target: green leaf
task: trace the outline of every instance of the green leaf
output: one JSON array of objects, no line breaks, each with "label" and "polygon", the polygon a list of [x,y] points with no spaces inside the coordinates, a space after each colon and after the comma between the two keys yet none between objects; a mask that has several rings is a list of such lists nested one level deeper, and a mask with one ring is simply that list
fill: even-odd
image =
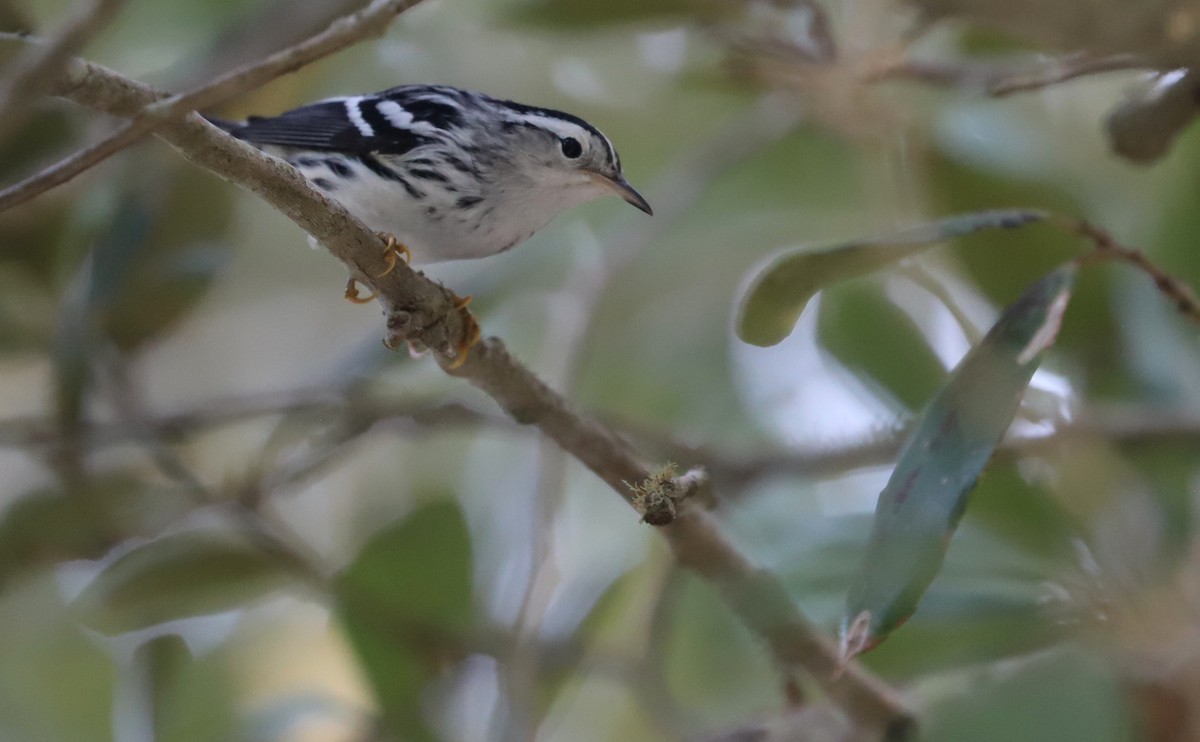
[{"label": "green leaf", "polygon": [[105,334],[124,350],[130,350],[168,330],[196,306],[214,280],[222,273],[232,257],[226,246],[213,243],[193,243],[167,254],[155,256],[147,261],[138,272],[136,283],[110,309],[103,317]]},{"label": "green leaf", "polygon": [[425,506],[373,536],[352,563],[336,578],[335,589],[339,614],[382,710],[384,722],[393,733],[402,739],[433,739],[419,709],[419,694],[438,664],[456,651],[458,635],[470,626],[473,606],[470,537],[460,509],[454,501],[440,500]]},{"label": "green leaf", "polygon": [[169,634],[152,639],[137,650],[133,660],[147,679],[148,703],[154,726],[154,739],[175,742],[203,742],[207,740],[236,739],[236,687],[227,664],[220,653],[210,653],[194,659],[185,641],[177,635]]},{"label": "green leaf", "polygon": [[64,605],[61,585],[54,570],[46,570],[10,584],[0,600],[0,671],[0,739],[39,742],[70,740],[74,742],[116,742],[112,729],[114,699],[124,688],[118,690],[123,674],[114,661],[112,648],[104,646],[81,627]]},{"label": "green leaf", "polygon": [[789,335],[808,302],[821,289],[833,283],[865,275],[918,253],[941,241],[987,229],[1014,229],[1046,218],[1046,212],[1022,210],[998,210],[965,214],[900,230],[888,235],[845,243],[791,251],[775,258],[754,279],[742,301],[736,325],[739,337],[747,343],[760,346],[775,345]]},{"label": "green leaf", "polygon": [[87,311],[101,332],[124,350],[132,349],[168,330],[192,309],[230,262],[231,250],[222,240],[232,214],[233,195],[224,183],[186,164],[154,161],[139,163],[139,181],[122,195],[110,227],[98,237],[88,277]]},{"label": "green leaf", "polygon": [[167,536],[137,547],[120,557],[100,573],[76,600],[75,605],[84,623],[105,634],[118,634],[148,627],[172,620],[231,610],[291,583],[292,575],[281,561],[227,533],[194,531]]},{"label": "green leaf", "polygon": [[[691,714],[690,721],[702,728],[728,723],[728,719],[748,717],[777,691],[770,684],[773,663],[765,644],[755,635],[743,616],[734,615],[716,588],[687,572],[671,609],[670,627],[665,642],[659,649],[663,654],[663,678],[672,694]],[[776,612],[768,608],[756,614],[764,623],[754,630],[778,631]],[[764,585],[757,585],[750,592],[762,590]],[[746,595],[753,601],[755,595]]]},{"label": "green leaf", "polygon": [[818,324],[818,336],[822,345],[848,369],[871,384],[880,386],[909,410],[917,410],[929,400],[945,380],[946,370],[929,345],[922,331],[911,318],[880,293],[878,286],[853,284],[838,287],[822,295]]},{"label": "green leaf", "polygon": [[177,491],[147,486],[128,473],[114,472],[106,474],[97,474],[84,485],[73,486],[67,493],[57,489],[39,489],[20,495],[0,516],[0,588],[17,576],[45,564],[71,560],[100,558],[118,543],[129,538],[150,536],[193,509],[194,501]]},{"label": "green leaf", "polygon": [[1045,350],[1054,343],[1077,271],[1075,264],[1068,264],[1037,282],[1008,307],[986,336],[959,364],[945,388],[929,404],[900,454],[896,467],[878,500],[875,519],[862,570],[851,587],[841,628],[844,660],[875,646],[910,616],[941,567],[949,541],[966,507],[967,497],[1015,415],[1023,393]]},{"label": "green leaf", "polygon": [[1053,651],[1029,654],[1002,665],[989,664],[978,667],[968,667],[922,680],[912,693],[923,700],[921,739],[925,742],[1012,742],[1125,742],[1148,739],[1146,699],[1105,653],[1087,649],[1077,642]]},{"label": "green leaf", "polygon": [[971,508],[967,518],[1021,548],[1024,553],[1046,560],[1056,566],[1056,570],[1064,570],[1076,564],[1078,557],[1076,543],[1085,536],[1086,529],[1043,487],[1022,475],[1015,460],[994,461],[971,495]]}]

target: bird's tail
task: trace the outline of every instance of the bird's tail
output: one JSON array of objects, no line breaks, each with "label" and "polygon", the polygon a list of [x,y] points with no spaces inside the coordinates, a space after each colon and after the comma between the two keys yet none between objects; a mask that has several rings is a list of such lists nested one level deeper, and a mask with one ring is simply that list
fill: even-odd
[{"label": "bird's tail", "polygon": [[215,117],[205,114],[200,114],[206,121],[227,133],[239,138],[239,133],[244,127],[243,123],[231,121]]}]

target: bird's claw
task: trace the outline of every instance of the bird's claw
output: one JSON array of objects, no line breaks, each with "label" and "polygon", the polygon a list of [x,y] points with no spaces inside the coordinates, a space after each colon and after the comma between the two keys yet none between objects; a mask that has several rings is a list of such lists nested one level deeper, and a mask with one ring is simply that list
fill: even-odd
[{"label": "bird's claw", "polygon": [[347,282],[344,297],[349,301],[356,304],[365,304],[370,302],[376,297],[376,293],[372,292],[364,297],[359,294],[359,287],[357,279],[350,277]]},{"label": "bird's claw", "polygon": [[[388,233],[379,232],[379,236],[384,242],[384,259],[387,267],[375,277],[381,278],[390,274],[395,268],[401,258],[407,263],[411,262],[412,254],[408,247],[398,241],[395,236]],[[344,295],[348,301],[358,304],[367,304],[377,296],[377,292],[372,292],[366,296],[360,296],[358,282],[354,277],[348,279]]]},{"label": "bird's claw", "polygon": [[384,257],[386,264],[385,270],[375,277],[383,277],[389,275],[395,268],[399,260],[403,259],[405,263],[411,263],[412,257],[411,250],[405,245],[397,240],[395,236],[389,233],[380,232],[379,235],[385,244],[384,253]]},{"label": "bird's claw", "polygon": [[464,327],[463,335],[455,349],[455,360],[449,365],[449,369],[457,369],[466,362],[470,349],[481,339],[481,328],[475,317],[467,308],[471,302],[473,296],[460,297],[454,295],[454,307],[460,312]]}]

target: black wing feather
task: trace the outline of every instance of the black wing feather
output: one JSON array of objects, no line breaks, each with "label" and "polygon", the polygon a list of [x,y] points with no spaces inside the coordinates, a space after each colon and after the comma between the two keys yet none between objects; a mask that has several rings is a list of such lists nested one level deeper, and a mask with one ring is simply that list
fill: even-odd
[{"label": "black wing feather", "polygon": [[375,135],[365,136],[348,116],[345,100],[323,101],[291,110],[275,117],[250,116],[244,124],[231,124],[227,122],[215,122],[234,136],[257,146],[268,146],[358,154],[365,153],[404,154],[433,139],[389,125],[374,107],[378,99],[364,98],[357,103],[366,120],[371,124]]}]

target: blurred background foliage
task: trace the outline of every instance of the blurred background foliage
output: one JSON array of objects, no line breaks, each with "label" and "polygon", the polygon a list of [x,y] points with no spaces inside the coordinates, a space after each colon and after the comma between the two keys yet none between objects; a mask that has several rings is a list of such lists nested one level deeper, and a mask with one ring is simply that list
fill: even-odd
[{"label": "blurred background foliage", "polygon": [[[378,314],[341,301],[342,268],[266,205],[149,142],[0,217],[0,740],[589,740],[750,739],[795,703],[767,652],[705,583],[672,567],[666,546],[591,474],[532,433],[503,421],[490,401],[422,360],[384,351]],[[1193,65],[1200,18],[1196,2],[893,0],[801,0],[429,0],[402,16],[388,33],[242,97],[220,114],[274,113],[312,99],[415,82],[447,83],[576,113],[601,126],[620,149],[627,174],[657,208],[652,220],[609,199],[570,212],[513,253],[427,271],[473,301],[486,333],[497,335],[556,389],[626,432],[648,457],[709,465],[716,481],[715,513],[745,552],[783,577],[801,609],[833,634],[867,539],[872,508],[895,459],[881,450],[946,381],[948,370],[1024,287],[1082,250],[1077,240],[1045,226],[975,235],[818,295],[784,343],[761,349],[735,339],[731,322],[749,272],[778,250],[849,240],[963,211],[1012,207],[1046,208],[1094,220],[1192,286],[1200,285],[1200,134],[1168,93],[1190,83],[1190,72],[1149,84],[1144,73],[1123,70],[993,98],[988,76],[1052,69],[1085,55],[1138,54],[1157,70]],[[1014,432],[1042,438],[1002,452],[983,476],[943,569],[911,621],[863,661],[912,698],[924,740],[1183,740],[1200,738],[1200,544],[1197,533],[1200,348],[1195,335],[1139,272],[1100,265],[1082,273],[1059,342],[1035,377]],[[357,0],[131,0],[85,55],[147,82],[177,90],[299,39],[363,3]],[[34,118],[0,147],[0,176],[10,183],[112,125],[60,102],[38,101]],[[46,34],[76,6],[66,0],[1,1],[0,23]],[[811,723],[771,739],[851,739]]]}]

